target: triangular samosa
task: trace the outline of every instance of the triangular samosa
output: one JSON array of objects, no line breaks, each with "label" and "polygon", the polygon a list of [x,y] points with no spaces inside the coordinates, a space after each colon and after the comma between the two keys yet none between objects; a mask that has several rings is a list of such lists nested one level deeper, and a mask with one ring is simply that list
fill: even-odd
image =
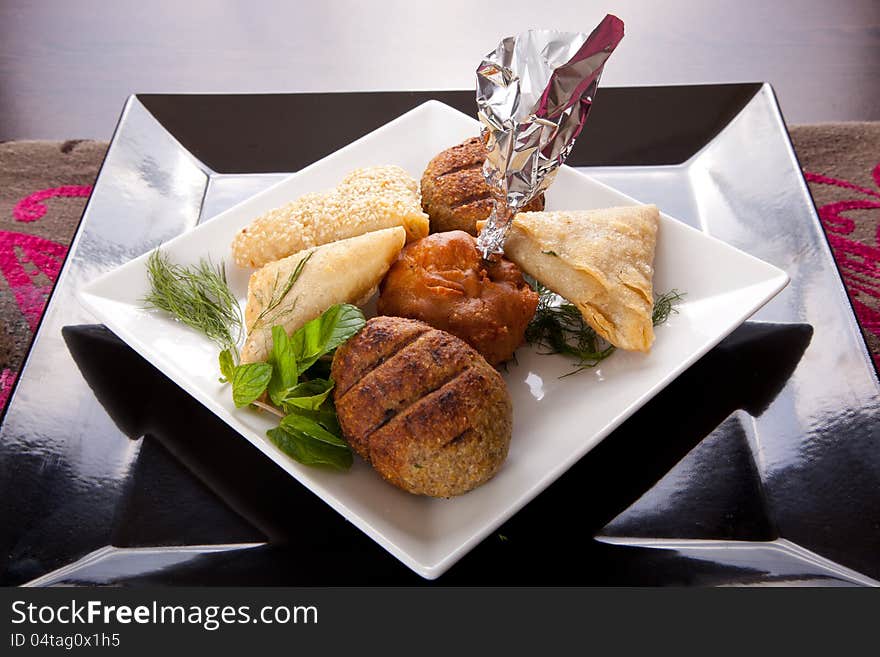
[{"label": "triangular samosa", "polygon": [[599,335],[619,348],[648,352],[654,340],[652,319],[653,305],[653,263],[660,213],[655,205],[639,205],[588,211],[529,212],[517,214],[504,247],[505,256],[538,281],[577,306],[586,321]]},{"label": "triangular samosa", "polygon": [[281,324],[289,335],[309,321],[319,316],[332,305],[339,303],[364,304],[375,292],[379,283],[397,257],[406,241],[406,231],[400,226],[375,231],[307,249],[266,265],[252,274],[249,281],[245,317],[248,335],[241,353],[241,363],[266,361],[272,347],[271,328]]}]

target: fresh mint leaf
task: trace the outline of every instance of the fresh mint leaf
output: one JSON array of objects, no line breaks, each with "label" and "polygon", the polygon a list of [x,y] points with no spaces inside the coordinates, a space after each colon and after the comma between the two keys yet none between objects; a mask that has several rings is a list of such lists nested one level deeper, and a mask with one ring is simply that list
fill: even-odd
[{"label": "fresh mint leaf", "polygon": [[285,453],[304,465],[322,465],[344,470],[351,468],[353,458],[350,449],[333,445],[313,438],[299,431],[289,429],[283,425],[267,431],[267,435],[274,444]]},{"label": "fresh mint leaf", "polygon": [[332,406],[332,401],[328,400],[321,409],[313,411],[295,407],[289,407],[285,410],[290,413],[295,414],[310,419],[318,424],[329,432],[337,436],[342,436],[342,432],[335,410]]},{"label": "fresh mint leaf", "polygon": [[[342,434],[330,393],[335,385],[327,369],[328,355],[362,328],[366,322],[362,312],[355,306],[348,304],[333,305],[319,317],[307,323],[288,337],[281,326],[273,327],[273,347],[268,363],[261,364],[265,369],[238,373],[243,366],[236,368],[233,380],[233,395],[237,405],[241,406],[253,402],[267,387],[272,402],[286,413],[279,426],[267,432],[267,436],[284,452],[301,463],[308,465],[322,465],[347,470],[352,464],[352,453]],[[299,381],[300,376],[314,366],[307,381]],[[238,393],[235,388],[238,377],[242,379]]]},{"label": "fresh mint leaf", "polygon": [[366,322],[365,318],[361,310],[352,304],[340,304],[331,308],[329,312],[336,308],[336,312],[332,313],[329,318],[324,321],[322,328],[322,336],[325,342],[324,353],[329,353],[345,342],[363,328]]},{"label": "fresh mint leaf", "polygon": [[298,365],[300,373],[304,372],[313,362],[319,358],[322,353],[321,334],[321,326],[325,316],[331,311],[335,306],[330,309],[320,316],[308,322],[299,329],[292,335],[291,340],[298,358]]},{"label": "fresh mint leaf", "polygon": [[332,380],[318,379],[312,379],[287,389],[281,397],[279,404],[288,412],[289,406],[312,411],[317,411],[327,399],[335,384]]},{"label": "fresh mint leaf", "polygon": [[296,331],[291,337],[291,344],[296,355],[298,370],[301,375],[322,356],[331,352],[359,331],[366,322],[363,313],[355,306],[348,304],[337,304],[332,306],[319,317],[312,320]]},{"label": "fresh mint leaf", "polygon": [[274,326],[272,330],[273,348],[268,361],[273,367],[272,375],[268,387],[268,393],[273,403],[280,406],[288,389],[296,386],[298,379],[298,373],[296,357],[291,342],[282,326]]},{"label": "fresh mint leaf", "polygon": [[226,349],[221,351],[218,358],[219,362],[219,366],[222,377],[220,380],[221,383],[225,383],[232,380],[234,372],[235,366],[233,354],[231,349]]},{"label": "fresh mint leaf", "polygon": [[272,376],[273,368],[269,363],[250,363],[237,366],[233,372],[232,385],[233,401],[237,407],[245,407],[260,397],[266,389]]},{"label": "fresh mint leaf", "polygon": [[339,447],[348,447],[347,443],[340,437],[328,431],[314,420],[308,417],[294,412],[284,417],[281,421],[280,426],[287,430],[302,433],[316,440]]}]

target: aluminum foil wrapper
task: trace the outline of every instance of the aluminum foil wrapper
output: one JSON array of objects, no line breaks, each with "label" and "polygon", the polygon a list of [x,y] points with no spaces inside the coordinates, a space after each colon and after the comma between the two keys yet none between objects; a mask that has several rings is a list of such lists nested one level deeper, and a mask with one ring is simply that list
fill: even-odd
[{"label": "aluminum foil wrapper", "polygon": [[559,167],[563,164],[584,124],[593,101],[604,64],[624,35],[623,21],[608,14],[591,34],[538,30],[531,30],[503,40],[494,51],[488,54],[477,69],[477,94],[478,114],[488,155],[482,170],[495,198],[494,208],[478,238],[477,244],[485,259],[503,253],[503,245],[515,213],[551,184]]}]

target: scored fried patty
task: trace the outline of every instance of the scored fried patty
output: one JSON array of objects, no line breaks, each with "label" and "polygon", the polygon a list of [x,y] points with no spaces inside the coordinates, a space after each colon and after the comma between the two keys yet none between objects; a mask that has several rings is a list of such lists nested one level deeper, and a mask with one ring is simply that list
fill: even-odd
[{"label": "scored fried patty", "polygon": [[504,381],[477,351],[455,336],[418,321],[393,317],[378,317],[370,320],[361,332],[338,349],[333,361],[332,376],[337,383],[334,395],[340,425],[351,446],[389,482],[412,493],[443,497],[461,494],[485,482],[497,472],[507,455],[512,431],[512,404]]},{"label": "scored fried patty", "polygon": [[[438,154],[428,164],[420,182],[422,209],[430,216],[430,229],[432,233],[454,230],[462,230],[476,236],[478,233],[475,222],[487,219],[493,206],[492,193],[482,173],[482,167],[487,155],[485,145],[480,137],[473,137]],[[540,194],[523,207],[521,211],[539,211],[545,209],[544,194]]]}]

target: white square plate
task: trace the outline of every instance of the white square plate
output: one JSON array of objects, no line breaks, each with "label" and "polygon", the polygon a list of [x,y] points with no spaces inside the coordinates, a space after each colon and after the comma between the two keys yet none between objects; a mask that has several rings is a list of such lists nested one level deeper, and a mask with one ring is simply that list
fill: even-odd
[{"label": "white square plate", "polygon": [[[508,459],[494,479],[468,494],[448,500],[411,496],[387,484],[359,459],[348,473],[338,473],[302,466],[277,449],[264,435],[274,422],[265,414],[234,407],[229,388],[218,382],[217,347],[201,335],[158,312],[144,310],[142,301],[148,289],[144,255],[96,279],[79,291],[82,302],[118,336],[280,466],[421,576],[436,578],[540,492],[673,379],[736,328],[789,282],[784,272],[662,214],[655,260],[655,291],[686,291],[677,313],[656,330],[656,342],[649,355],[617,351],[597,368],[561,379],[572,367],[565,357],[540,355],[528,347],[521,348],[505,375],[514,406],[514,431]],[[355,167],[397,163],[418,179],[430,159],[440,151],[478,133],[477,121],[439,102],[428,102],[162,246],[174,262],[193,263],[204,257],[231,263],[230,244],[235,233],[258,215],[308,192],[330,189]],[[635,200],[564,166],[547,195],[547,209],[588,209],[634,204]],[[232,289],[243,305],[249,271],[227,266]]]}]

